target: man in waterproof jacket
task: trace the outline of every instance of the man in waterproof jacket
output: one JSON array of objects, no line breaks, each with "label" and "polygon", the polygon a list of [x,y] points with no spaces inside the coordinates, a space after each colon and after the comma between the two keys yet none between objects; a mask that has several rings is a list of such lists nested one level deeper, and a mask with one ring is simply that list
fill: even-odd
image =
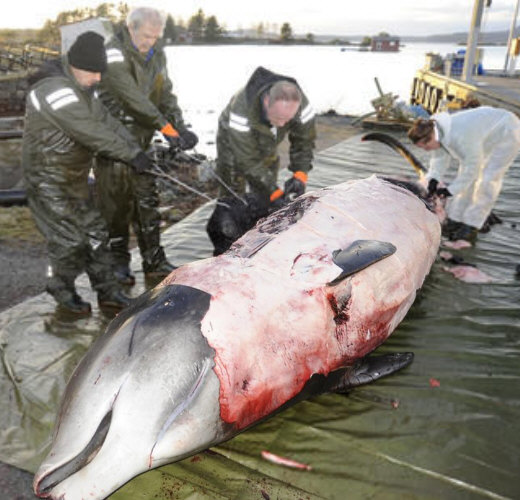
[{"label": "man in waterproof jacket", "polygon": [[[277,205],[286,197],[303,195],[309,172],[312,168],[312,164],[315,135],[315,114],[307,99],[295,79],[274,73],[262,67],[258,67],[251,76],[245,87],[235,94],[220,116],[217,137],[217,174],[238,193],[244,193],[247,185],[252,192]],[[278,185],[279,158],[277,152],[277,147],[288,133],[290,162],[288,168],[293,174],[282,190]]]},{"label": "man in waterproof jacket", "polygon": [[127,162],[140,172],[151,167],[151,162],[123,125],[111,116],[93,91],[106,67],[106,57],[103,37],[90,31],[80,35],[63,58],[44,69],[28,94],[26,105],[25,128],[23,136],[23,164],[30,208],[38,228],[46,238],[50,263],[46,289],[62,307],[75,313],[88,314],[92,307],[77,294],[74,283],[80,272],[86,271],[93,287],[97,291],[99,305],[120,309],[128,305],[130,299],[122,293],[113,273],[111,257],[108,247],[108,232],[104,221],[89,199],[88,175],[93,163],[94,154],[105,155]]},{"label": "man in waterproof jacket", "polygon": [[[315,134],[315,114],[306,97],[301,90],[295,79],[274,73],[262,67],[257,67],[245,87],[238,92],[220,115],[217,138],[217,173],[233,193],[222,198],[223,204],[218,204],[209,220],[206,229],[214,247],[214,256],[228,250],[231,244],[255,224],[258,219],[279,208],[285,203],[304,193],[309,172],[312,168],[312,163]],[[279,159],[276,148],[288,133],[290,162],[288,169],[294,174],[285,182],[283,191],[278,185]],[[243,195],[237,198],[236,193]]]},{"label": "man in waterproof jacket", "polygon": [[[108,68],[100,85],[100,97],[112,114],[130,130],[143,149],[147,148],[155,131],[160,131],[169,142],[172,148],[190,149],[195,146],[198,140],[197,136],[186,128],[176,97],[172,92],[172,84],[168,76],[166,56],[158,41],[164,30],[165,16],[155,9],[141,7],[131,11],[124,26],[107,44]],[[135,279],[129,268],[130,254],[128,250],[129,236],[129,224],[133,225],[142,257],[142,266],[146,277],[154,279],[166,277],[175,267],[167,260],[160,242],[160,227],[159,198],[154,176],[137,176],[125,163],[114,163],[112,168],[106,168],[110,160],[100,159],[95,177],[99,180],[98,200],[100,209],[108,224],[111,249],[117,264],[116,275],[121,283],[133,286]]]}]

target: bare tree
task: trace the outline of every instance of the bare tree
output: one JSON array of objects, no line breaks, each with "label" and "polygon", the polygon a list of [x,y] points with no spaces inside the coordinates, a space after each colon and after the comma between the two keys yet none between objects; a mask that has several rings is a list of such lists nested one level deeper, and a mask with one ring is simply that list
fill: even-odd
[{"label": "bare tree", "polygon": [[289,23],[284,23],[281,28],[280,35],[281,40],[286,43],[287,42],[291,41],[293,38],[292,29]]}]

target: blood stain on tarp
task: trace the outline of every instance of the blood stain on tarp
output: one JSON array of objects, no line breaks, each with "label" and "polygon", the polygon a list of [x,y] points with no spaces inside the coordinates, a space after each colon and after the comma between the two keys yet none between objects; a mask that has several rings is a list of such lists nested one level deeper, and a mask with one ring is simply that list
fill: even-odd
[{"label": "blood stain on tarp", "polygon": [[434,378],[430,378],[429,381],[430,387],[440,387],[440,381]]}]

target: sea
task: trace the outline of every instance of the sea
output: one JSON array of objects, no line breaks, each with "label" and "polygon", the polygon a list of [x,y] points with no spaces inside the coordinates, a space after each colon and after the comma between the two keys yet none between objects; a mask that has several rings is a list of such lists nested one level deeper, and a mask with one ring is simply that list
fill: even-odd
[{"label": "sea", "polygon": [[[245,85],[249,77],[258,66],[263,66],[273,71],[296,78],[318,114],[333,111],[339,114],[360,115],[374,111],[370,101],[380,96],[375,78],[383,92],[398,96],[396,102],[403,101],[408,103],[415,72],[424,65],[426,53],[435,53],[444,56],[466,48],[455,44],[436,44],[414,43],[402,46],[400,52],[382,52],[360,51],[357,47],[343,46],[281,46],[259,45],[213,46],[170,46],[166,48],[169,74],[185,118],[202,140],[199,149],[204,153],[214,157],[215,151],[214,143],[219,115],[234,94]],[[504,67],[506,48],[502,46],[485,46],[483,50],[482,66],[484,70],[498,70]]]}]

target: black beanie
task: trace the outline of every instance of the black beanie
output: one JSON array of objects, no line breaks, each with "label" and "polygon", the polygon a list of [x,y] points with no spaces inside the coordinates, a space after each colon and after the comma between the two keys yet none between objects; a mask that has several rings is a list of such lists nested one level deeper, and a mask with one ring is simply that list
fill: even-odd
[{"label": "black beanie", "polygon": [[104,37],[93,31],[88,31],[79,35],[68,51],[68,61],[70,65],[78,69],[96,73],[100,73],[105,71],[107,66],[107,59],[104,44]]}]

